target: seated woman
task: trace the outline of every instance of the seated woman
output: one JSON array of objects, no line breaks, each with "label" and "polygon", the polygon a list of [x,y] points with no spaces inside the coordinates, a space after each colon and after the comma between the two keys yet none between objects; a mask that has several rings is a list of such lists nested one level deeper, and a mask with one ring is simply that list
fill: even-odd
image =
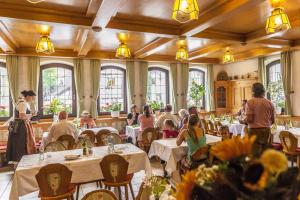
[{"label": "seated woman", "polygon": [[182,165],[186,168],[191,169],[189,168],[193,168],[193,164],[192,155],[200,149],[206,146],[206,139],[205,135],[203,131],[199,126],[200,121],[198,116],[196,115],[192,115],[189,117],[188,124],[188,129],[185,129],[181,131],[177,138],[176,142],[179,147],[181,145],[183,141],[187,141],[188,151],[187,157],[182,160]]},{"label": "seated woman", "polygon": [[88,111],[83,111],[80,119],[80,127],[91,128],[95,127],[96,125],[94,120]]},{"label": "seated woman", "polygon": [[142,141],[142,132],[147,128],[154,128],[154,116],[151,114],[150,107],[149,105],[145,105],[143,109],[143,114],[139,115],[138,120],[138,121],[140,125],[140,131],[138,135],[138,140],[136,141]]},{"label": "seated woman", "polygon": [[163,137],[164,139],[169,138],[176,138],[178,136],[178,132],[175,127],[175,125],[173,121],[169,119],[168,119],[164,121],[163,130]]},{"label": "seated woman", "polygon": [[137,107],[134,103],[131,107],[131,111],[127,116],[127,125],[131,126],[139,124],[138,123],[138,119],[139,113],[137,111]]},{"label": "seated woman", "polygon": [[188,111],[184,109],[180,109],[178,112],[180,120],[179,125],[178,123],[178,128],[179,130],[187,126],[184,126],[187,124],[189,113]]}]

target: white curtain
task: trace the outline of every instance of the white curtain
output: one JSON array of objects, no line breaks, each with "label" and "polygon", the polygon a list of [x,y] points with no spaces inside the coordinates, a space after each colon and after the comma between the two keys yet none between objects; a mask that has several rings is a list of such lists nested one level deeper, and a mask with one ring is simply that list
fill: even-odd
[{"label": "white curtain", "polygon": [[214,90],[214,77],[213,66],[212,64],[208,64],[207,67],[207,82],[206,87],[207,91],[206,96],[207,94],[206,110],[209,111],[215,111],[215,107]]},{"label": "white curtain", "polygon": [[85,83],[84,76],[84,64],[82,59],[75,59],[74,62],[74,72],[76,89],[77,97],[77,116],[78,118],[81,114],[84,108],[84,98],[85,100],[84,91],[84,81]]},{"label": "white curtain", "polygon": [[97,107],[97,100],[99,96],[100,78],[100,73],[101,69],[100,60],[96,60],[94,59],[90,61],[91,73],[92,95],[91,93],[90,99],[91,97],[91,111],[90,109],[91,115],[95,118],[97,118],[98,114]]}]

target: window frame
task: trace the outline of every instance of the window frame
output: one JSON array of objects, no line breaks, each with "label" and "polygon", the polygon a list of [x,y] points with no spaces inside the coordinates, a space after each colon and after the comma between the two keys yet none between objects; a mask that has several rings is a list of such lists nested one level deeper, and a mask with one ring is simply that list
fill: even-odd
[{"label": "window frame", "polygon": [[[205,71],[197,68],[189,68],[189,73],[194,71],[195,72],[200,72],[203,76],[203,83],[205,90],[206,91],[206,86],[205,82],[206,80],[206,76]],[[203,100],[203,106],[202,106],[204,110],[206,107],[206,92],[205,93],[204,91]],[[189,78],[190,80],[190,75]],[[188,81],[190,81],[189,79]],[[189,87],[188,89],[190,89]]]},{"label": "window frame", "polygon": [[[13,104],[12,100],[13,101],[11,96],[10,85],[8,80],[9,97],[9,116],[7,117],[0,117],[0,121],[4,121],[7,120],[13,116],[13,112],[14,112],[13,108]],[[6,65],[6,63],[2,62],[0,62],[0,67],[1,67],[7,70]],[[7,75],[8,77],[8,73],[7,71]]]},{"label": "window frame", "polygon": [[[269,73],[270,75],[270,68],[274,66],[274,65],[281,64],[280,59],[273,61],[266,65],[266,77],[267,87],[269,86],[270,80]],[[267,99],[271,101],[271,97],[269,92],[265,92],[267,93]]]},{"label": "window frame", "polygon": [[[159,67],[155,67],[157,66],[153,67],[149,67],[148,69],[148,73],[152,71],[159,71],[165,73],[166,75],[166,105],[163,105],[166,106],[168,104],[170,104],[170,85],[169,74],[169,70]],[[148,87],[148,81],[150,80],[147,80],[147,89]],[[164,108],[162,108],[161,110],[163,113],[164,109]],[[146,95],[147,97],[148,95],[148,90]],[[147,73],[147,77],[148,79],[148,75]],[[147,100],[148,102],[148,99]]]},{"label": "window frame", "polygon": [[[118,66],[111,65],[107,65],[105,66],[101,66],[100,72],[99,77],[100,75],[100,82],[101,80],[101,71],[104,70],[109,69],[113,69],[118,70],[123,72],[124,76],[123,84],[124,86],[124,104],[124,110],[119,112],[121,113],[119,114],[126,114],[128,111],[127,90],[127,86],[126,73],[126,69],[123,68]],[[97,108],[98,114],[99,116],[104,115],[110,115],[110,112],[101,112],[100,109],[100,87],[101,87],[99,82],[99,95],[97,99]]]},{"label": "window frame", "polygon": [[73,89],[72,98],[72,113],[69,113],[69,116],[72,117],[76,117],[77,109],[77,95],[75,82],[74,71],[74,67],[70,65],[66,64],[58,63],[48,63],[50,64],[45,64],[40,66],[39,84],[38,91],[38,111],[42,119],[45,119],[53,117],[53,115],[43,115],[43,109],[42,109],[44,105],[43,104],[43,70],[51,68],[62,68],[66,69],[71,70],[72,78],[72,91]]}]

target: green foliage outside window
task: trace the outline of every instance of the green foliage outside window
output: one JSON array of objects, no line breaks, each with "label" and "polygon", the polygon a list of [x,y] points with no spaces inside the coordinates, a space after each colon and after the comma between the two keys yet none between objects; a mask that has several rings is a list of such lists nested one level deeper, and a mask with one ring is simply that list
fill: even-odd
[{"label": "green foliage outside window", "polygon": [[203,104],[203,97],[205,93],[205,89],[204,85],[200,84],[198,84],[194,81],[192,81],[192,84],[189,92],[189,96],[192,101],[192,104],[198,108],[200,108]]},{"label": "green foliage outside window", "polygon": [[44,114],[55,114],[55,115],[64,110],[65,111],[69,113],[71,112],[71,110],[70,106],[62,104],[60,100],[58,99],[52,99],[51,103],[49,104],[51,105],[45,106],[44,110]]},{"label": "green foliage outside window", "polygon": [[268,87],[268,91],[270,99],[275,105],[276,107],[285,108],[285,97],[284,92],[283,85],[281,81],[275,81],[277,82],[273,82],[269,83]]},{"label": "green foliage outside window", "polygon": [[162,109],[164,106],[163,102],[152,101],[148,102],[148,103],[152,109],[153,111],[157,111]]}]

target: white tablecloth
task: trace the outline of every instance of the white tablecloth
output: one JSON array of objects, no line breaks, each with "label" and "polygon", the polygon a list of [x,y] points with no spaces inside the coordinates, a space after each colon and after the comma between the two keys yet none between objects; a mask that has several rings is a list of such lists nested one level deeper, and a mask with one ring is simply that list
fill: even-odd
[{"label": "white tablecloth", "polygon": [[[39,190],[35,177],[41,167],[53,163],[59,163],[63,164],[69,168],[73,173],[71,182],[74,183],[86,182],[95,180],[99,179],[103,177],[99,163],[108,152],[107,146],[103,146],[101,147],[95,147],[93,150],[93,155],[86,157],[81,157],[80,159],[72,161],[67,161],[64,159],[64,155],[69,154],[77,154],[82,152],[81,148],[80,150],[75,150],[56,152],[47,153],[47,156],[45,156],[45,160],[41,161],[39,159],[39,154],[36,154],[23,156],[15,172],[13,180],[12,185],[10,196],[10,200],[15,200],[19,197],[30,193]],[[122,155],[129,163],[128,173],[134,173],[144,169],[147,174],[151,174],[151,167],[150,162],[146,153],[137,147],[131,144],[121,144],[114,147],[123,151]],[[50,155],[52,157],[47,157]]]},{"label": "white tablecloth", "polygon": [[244,137],[245,136],[244,129],[247,126],[243,124],[241,124],[237,121],[235,121],[232,123],[226,122],[226,121],[224,122],[220,122],[224,125],[228,126],[229,128],[229,132],[233,134],[234,136],[241,135],[241,137]]},{"label": "white tablecloth", "polygon": [[[284,130],[285,130],[284,126],[278,126],[277,131],[276,130],[273,136],[273,142],[277,143],[281,143],[279,137],[280,132]],[[295,135],[298,140],[298,148],[300,148],[300,128],[292,127],[294,128],[292,128],[288,130],[286,130],[290,132],[294,135]]]},{"label": "white tablecloth", "polygon": [[[184,141],[181,146],[177,146],[176,143],[176,138],[171,138],[173,139],[166,139],[156,140],[152,142],[148,155],[150,158],[154,156],[158,156],[162,160],[166,161],[166,171],[170,174],[176,170],[177,163],[188,153],[187,145]],[[212,145],[216,143],[221,141],[221,137],[210,135],[206,135],[206,143],[210,145]]]},{"label": "white tablecloth", "polygon": [[126,136],[131,137],[132,139],[133,144],[136,144],[137,137],[139,133],[140,129],[140,127],[126,126],[126,133],[125,131]]},{"label": "white tablecloth", "polygon": [[[104,130],[105,129],[111,131],[113,133],[119,134],[119,131],[116,129],[112,127],[98,127],[89,129],[86,130],[92,130],[96,135],[100,130]],[[46,144],[47,142],[48,132],[44,132],[42,136],[42,140],[43,144]],[[79,135],[82,131],[81,129],[79,132]]]}]

